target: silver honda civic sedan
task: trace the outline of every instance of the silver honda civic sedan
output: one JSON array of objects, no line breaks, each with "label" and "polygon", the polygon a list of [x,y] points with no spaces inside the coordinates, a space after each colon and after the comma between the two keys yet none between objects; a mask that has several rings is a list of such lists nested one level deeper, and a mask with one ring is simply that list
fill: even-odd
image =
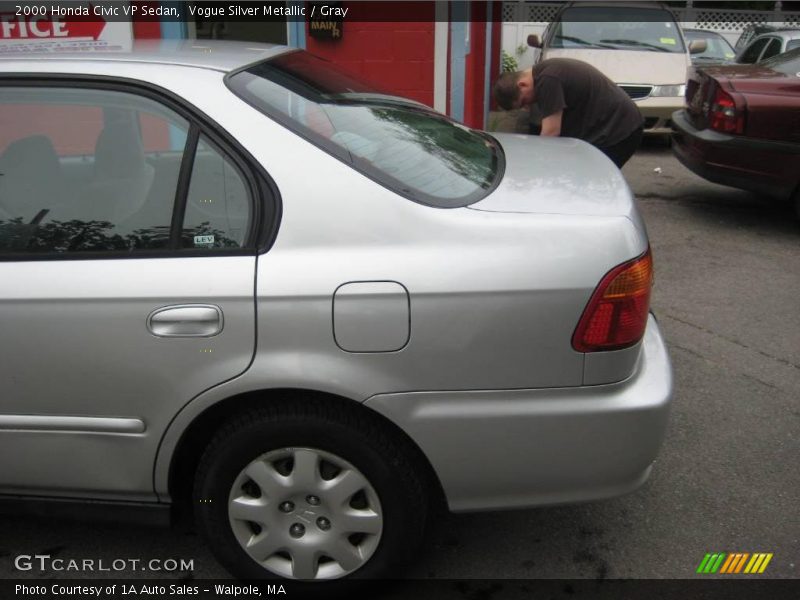
[{"label": "silver honda civic sedan", "polygon": [[665,344],[649,306],[653,272],[647,234],[627,184],[613,164],[596,149],[578,140],[490,134],[472,130],[420,104],[382,93],[306,52],[271,46],[195,43],[167,50],[139,47],[133,53],[21,55],[0,59],[0,374],[0,495],[127,507],[136,504],[191,515],[220,562],[238,577],[322,580],[335,587],[353,579],[393,576],[418,550],[436,507],[472,511],[586,501],[630,492],[646,480],[664,436],[673,383]]}]

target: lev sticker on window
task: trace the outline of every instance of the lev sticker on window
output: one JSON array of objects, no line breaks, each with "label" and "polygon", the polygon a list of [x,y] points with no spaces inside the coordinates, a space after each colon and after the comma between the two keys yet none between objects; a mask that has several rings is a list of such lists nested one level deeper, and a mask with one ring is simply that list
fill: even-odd
[{"label": "lev sticker on window", "polygon": [[215,242],[215,235],[194,235],[194,246],[213,246]]}]

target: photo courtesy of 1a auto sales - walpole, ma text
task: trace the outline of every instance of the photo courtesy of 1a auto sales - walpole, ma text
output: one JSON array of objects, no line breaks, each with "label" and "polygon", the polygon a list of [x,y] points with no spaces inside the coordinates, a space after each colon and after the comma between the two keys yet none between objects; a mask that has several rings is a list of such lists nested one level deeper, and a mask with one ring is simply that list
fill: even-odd
[{"label": "photo courtesy of 1a auto sales - walpole, ma text", "polygon": [[0,600],[306,598],[364,600],[790,600],[800,595],[800,0],[494,0],[186,1],[172,0],[0,0]]}]

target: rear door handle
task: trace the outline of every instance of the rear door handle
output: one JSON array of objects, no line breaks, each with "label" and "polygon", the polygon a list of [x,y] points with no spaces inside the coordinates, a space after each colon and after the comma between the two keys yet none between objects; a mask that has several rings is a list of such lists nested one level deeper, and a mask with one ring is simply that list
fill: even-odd
[{"label": "rear door handle", "polygon": [[200,304],[188,304],[163,307],[152,311],[147,319],[147,329],[154,335],[161,337],[210,337],[219,334],[223,328],[223,314],[219,306]]}]

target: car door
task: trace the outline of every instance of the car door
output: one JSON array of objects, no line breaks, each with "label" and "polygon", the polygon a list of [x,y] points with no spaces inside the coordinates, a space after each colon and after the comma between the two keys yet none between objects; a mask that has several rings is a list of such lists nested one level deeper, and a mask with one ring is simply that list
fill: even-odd
[{"label": "car door", "polygon": [[0,347],[0,378],[5,384],[0,400],[0,493],[143,500],[153,499],[153,463],[164,429],[180,408],[199,393],[247,370],[255,349],[254,277],[256,264],[254,203],[257,188],[245,162],[213,131],[204,130],[185,107],[146,88],[112,83],[0,79],[0,319],[3,343]]}]

